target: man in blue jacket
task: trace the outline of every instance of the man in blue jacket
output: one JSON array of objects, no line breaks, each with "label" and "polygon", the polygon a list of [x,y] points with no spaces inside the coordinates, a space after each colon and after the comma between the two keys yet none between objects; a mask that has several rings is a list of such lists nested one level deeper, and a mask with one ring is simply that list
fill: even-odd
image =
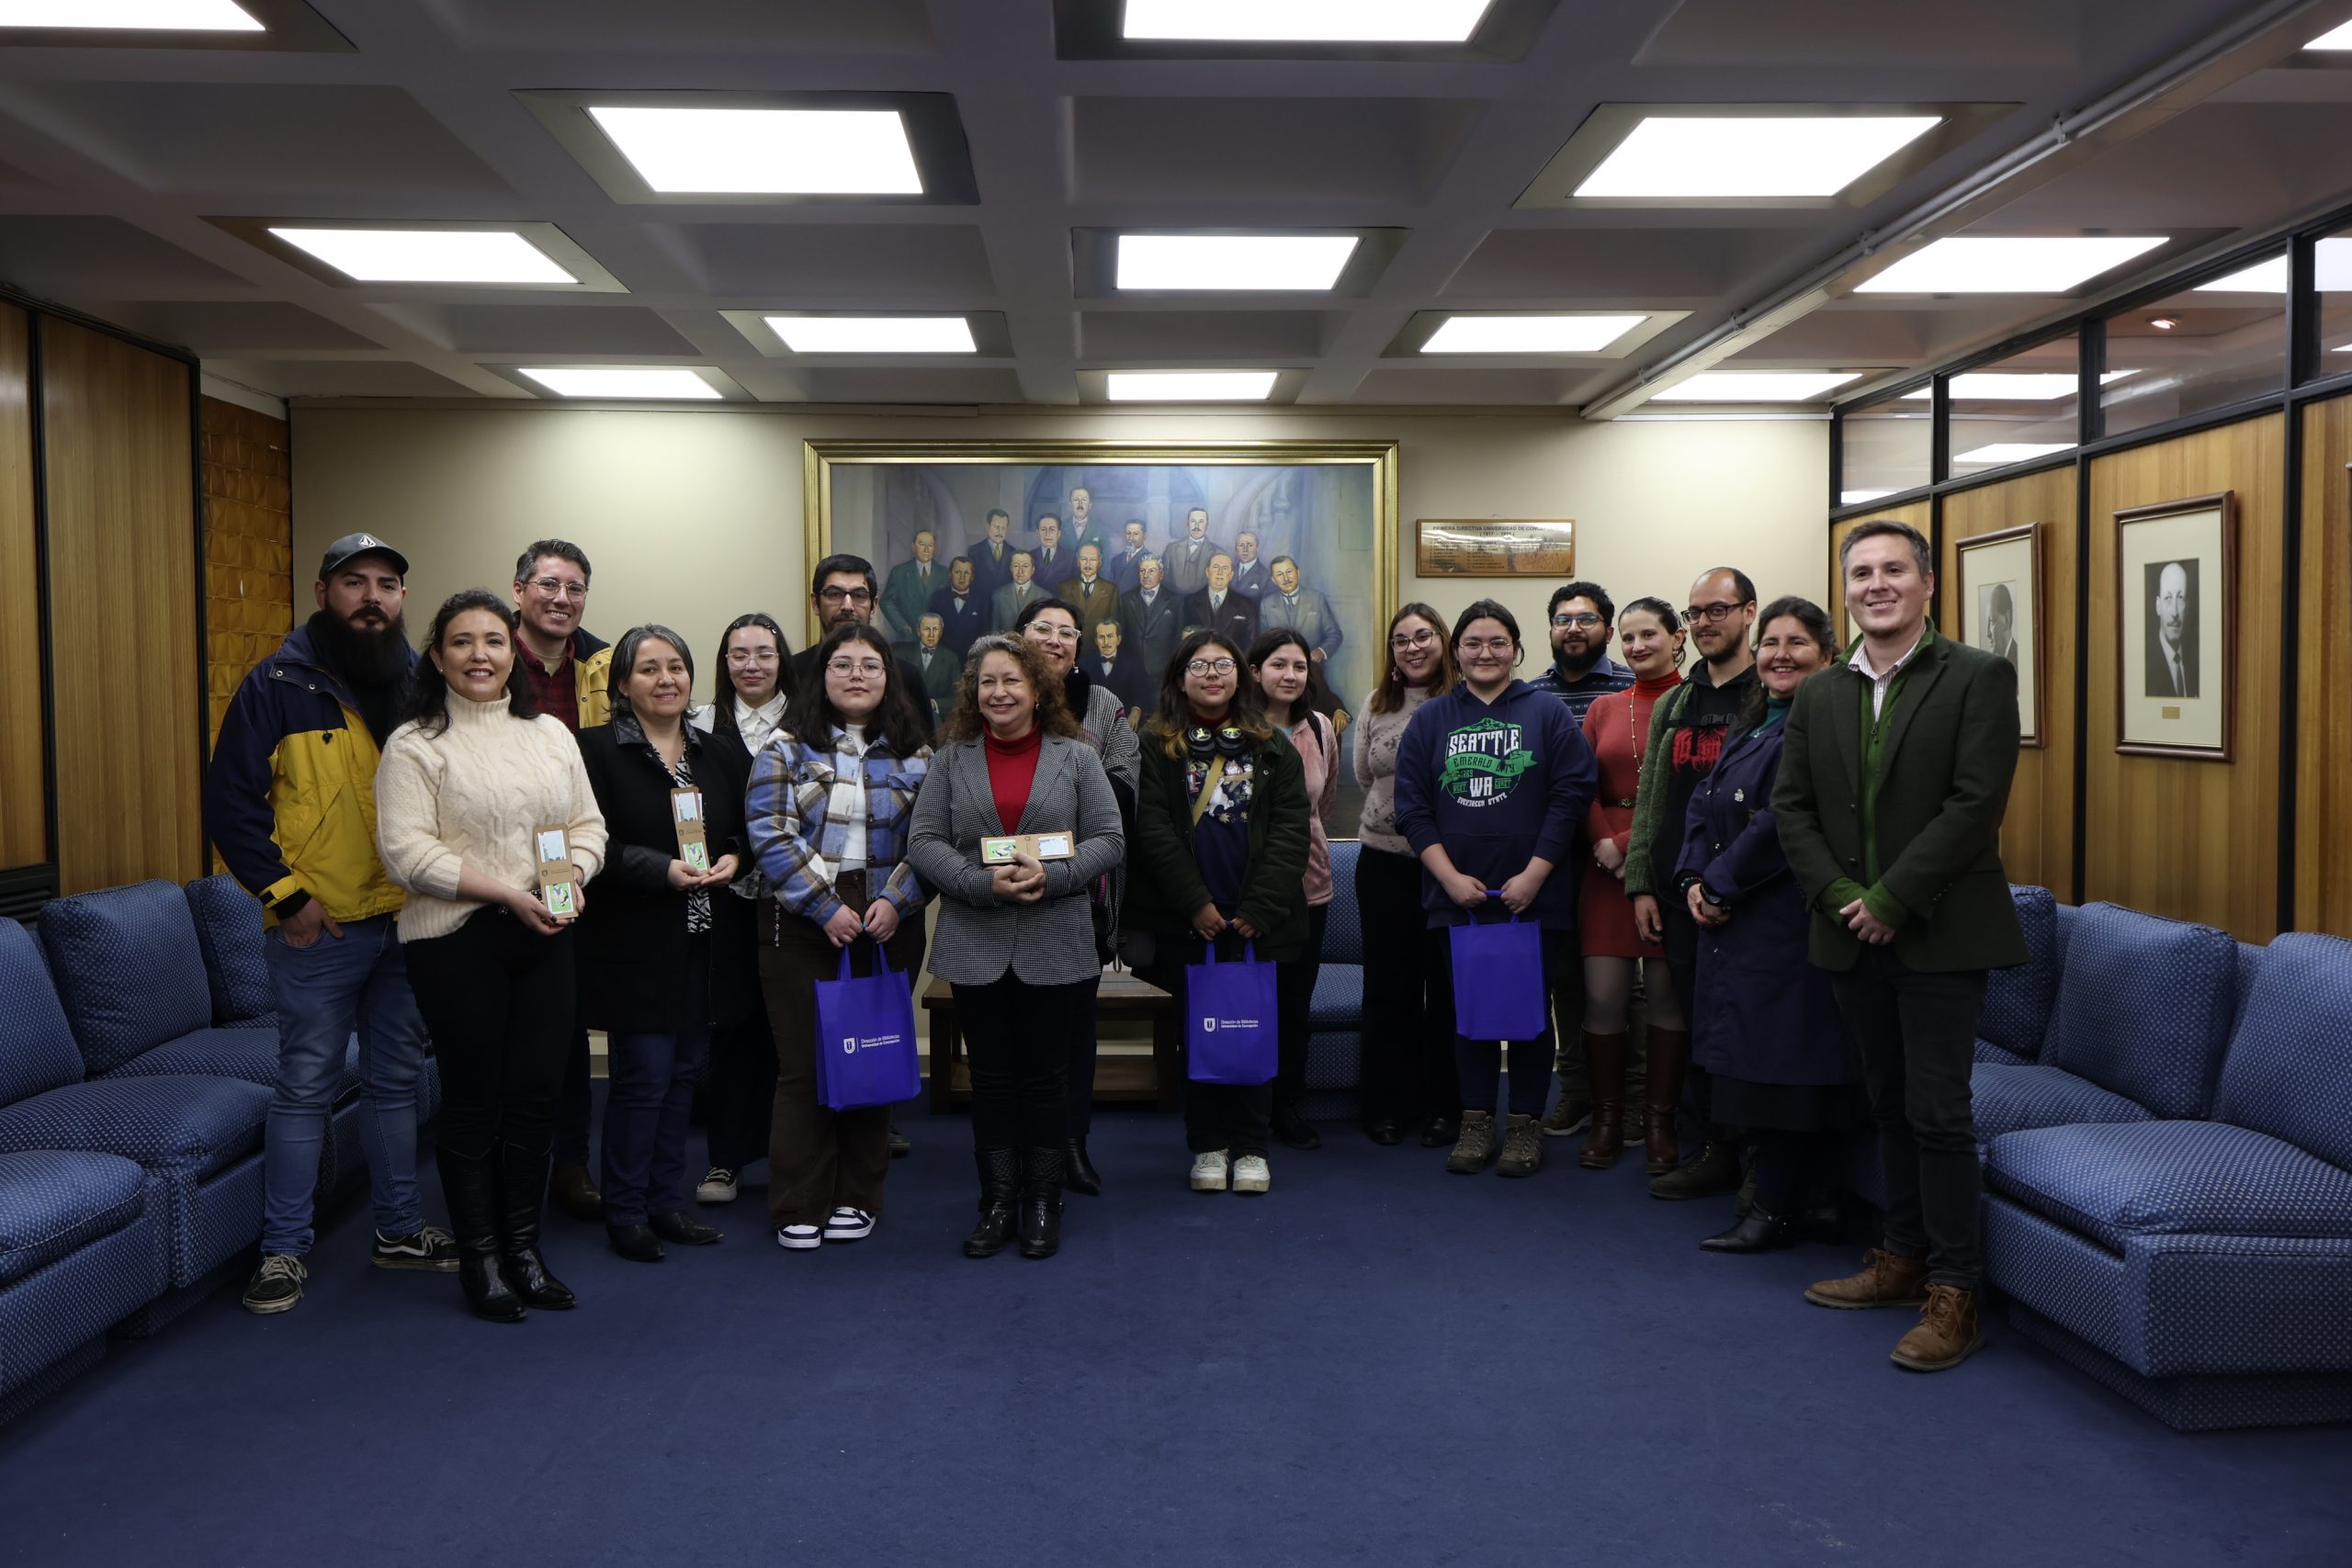
[{"label": "man in blue jacket", "polygon": [[366,1149],[375,1220],[374,1263],[384,1268],[455,1271],[458,1258],[450,1235],[422,1221],[415,1171],[417,1102],[427,1035],[410,988],[394,919],[404,897],[377,858],[373,776],[413,663],[402,620],[407,559],[372,535],[352,534],[328,547],[314,590],[318,611],[246,676],[226,714],[204,784],[205,829],[230,871],[263,905],[265,955],[279,1021],[279,1070],[266,1130],[262,1258],[243,1299],[254,1314],[280,1314],[300,1303],[313,1232],[313,1205],[323,1136],[349,1039],[357,1034]]}]

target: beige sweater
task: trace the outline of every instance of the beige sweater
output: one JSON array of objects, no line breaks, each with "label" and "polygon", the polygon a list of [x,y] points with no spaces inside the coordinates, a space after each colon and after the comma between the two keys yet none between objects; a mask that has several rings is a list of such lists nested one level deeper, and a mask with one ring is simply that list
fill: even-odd
[{"label": "beige sweater", "polygon": [[379,849],[390,879],[410,892],[396,927],[403,942],[452,933],[481,904],[457,897],[461,863],[516,889],[537,886],[536,828],[561,823],[568,828],[571,857],[585,882],[601,868],[608,837],[574,737],[560,719],[543,715],[527,720],[513,717],[503,701],[481,705],[452,693],[448,697],[449,725],[441,734],[429,735],[414,721],[402,725],[386,742],[375,779]]},{"label": "beige sweater", "polygon": [[1394,792],[1398,748],[1405,729],[1415,711],[1427,700],[1430,688],[1404,688],[1401,709],[1386,715],[1373,713],[1368,695],[1351,728],[1353,739],[1352,764],[1358,782],[1366,793],[1360,818],[1359,839],[1363,846],[1392,853],[1412,855],[1409,844],[1396,828]]}]

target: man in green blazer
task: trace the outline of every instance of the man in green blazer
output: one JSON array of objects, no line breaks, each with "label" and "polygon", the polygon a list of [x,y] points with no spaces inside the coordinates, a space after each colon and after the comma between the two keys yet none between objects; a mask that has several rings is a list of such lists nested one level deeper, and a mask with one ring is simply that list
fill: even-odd
[{"label": "man in green blazer", "polygon": [[1830,1308],[1920,1307],[1920,1322],[1898,1343],[1892,1359],[1911,1370],[1938,1371],[1958,1364],[1982,1344],[1975,1297],[1982,1270],[1978,1169],[1969,1078],[1988,969],[2023,964],[2028,955],[1998,852],[1998,831],[2017,762],[2020,728],[2014,665],[1936,634],[1927,619],[1935,583],[1928,541],[1906,524],[1873,520],[1853,529],[1840,546],[1841,576],[1849,612],[1860,633],[1843,667],[1801,686],[1785,725],[1784,752],[1773,800],[1784,851],[1810,906],[1809,957],[1829,973],[1842,1016],[1860,1050],[1865,1081],[1881,1143],[1887,1196],[1885,1235],[1857,1276],[1811,1286],[1806,1299]]}]

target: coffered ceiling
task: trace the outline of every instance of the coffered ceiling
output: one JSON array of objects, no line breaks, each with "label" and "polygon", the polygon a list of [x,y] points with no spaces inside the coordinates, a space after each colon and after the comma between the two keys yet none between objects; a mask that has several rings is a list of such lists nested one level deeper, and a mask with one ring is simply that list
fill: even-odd
[{"label": "coffered ceiling", "polygon": [[[547,398],[519,367],[699,366],[724,398],[775,403],[1069,404],[1099,399],[1105,370],[1278,370],[1276,400],[1324,405],[1545,405],[1617,413],[1700,367],[1896,371],[1971,348],[2206,250],[2352,197],[2352,56],[2303,55],[2301,44],[2352,17],[2352,0],[1493,0],[1486,27],[1464,46],[1135,45],[1119,37],[1119,0],[245,0],[267,31],[176,42],[0,32],[0,281],[196,351],[217,376],[285,398]],[[923,193],[876,197],[702,197],[654,194],[603,139],[585,105],[901,105]],[[1575,182],[1646,112],[1741,107],[1915,113],[1938,128],[1838,197],[1770,201],[1580,201]],[[584,282],[560,288],[355,283],[266,234],[298,221],[531,226]],[[1942,233],[2161,235],[2163,244],[2067,296],[1852,294],[1889,257]],[[1121,291],[1107,260],[1120,232],[1356,233],[1361,244],[1337,288],[1311,292]],[[765,314],[965,313],[976,354],[795,355],[761,322]],[[1419,345],[1458,313],[1626,313],[1644,324],[1600,352],[1423,354]]]}]

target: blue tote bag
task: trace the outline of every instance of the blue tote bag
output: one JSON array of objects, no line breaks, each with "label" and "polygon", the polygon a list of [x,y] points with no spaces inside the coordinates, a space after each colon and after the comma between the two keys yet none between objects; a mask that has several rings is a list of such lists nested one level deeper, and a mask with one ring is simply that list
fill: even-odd
[{"label": "blue tote bag", "polygon": [[1468,924],[1450,928],[1450,940],[1457,1033],[1466,1039],[1479,1041],[1532,1040],[1543,1034],[1546,1021],[1541,924],[1524,921],[1515,915],[1506,921],[1481,923],[1474,916]]},{"label": "blue tote bag", "polygon": [[918,1096],[921,1087],[912,996],[906,977],[892,969],[879,943],[875,944],[876,972],[863,977],[853,975],[852,943],[842,949],[838,978],[815,983],[819,1099],[831,1110],[841,1111],[896,1103]]},{"label": "blue tote bag", "polygon": [[1202,964],[1189,965],[1185,972],[1187,1074],[1192,1081],[1251,1087],[1272,1081],[1280,1066],[1275,964],[1256,962],[1253,944],[1246,944],[1242,961],[1217,964],[1213,944]]}]

